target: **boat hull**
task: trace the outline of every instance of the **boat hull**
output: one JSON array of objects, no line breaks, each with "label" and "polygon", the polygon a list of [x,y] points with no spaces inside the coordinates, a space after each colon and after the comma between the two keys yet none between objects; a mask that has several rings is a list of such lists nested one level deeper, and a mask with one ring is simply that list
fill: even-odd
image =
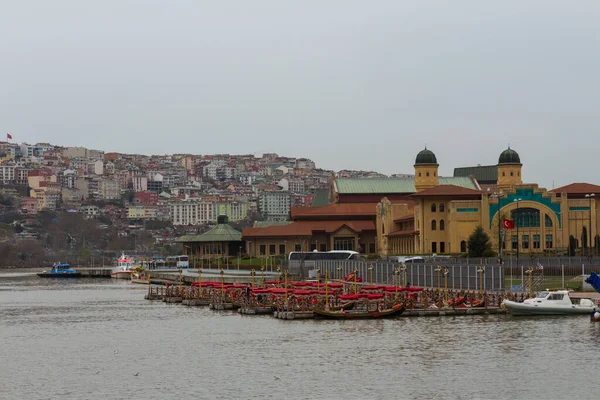
[{"label": "boat hull", "polygon": [[130,279],[131,277],[131,271],[118,271],[116,272],[111,272],[111,278],[120,279]]},{"label": "boat hull", "polygon": [[405,306],[398,306],[398,307],[387,310],[372,312],[350,311],[334,311],[314,310],[313,313],[316,318],[331,319],[345,320],[364,319],[372,319],[391,318],[399,316],[405,311]]},{"label": "boat hull", "polygon": [[576,305],[564,306],[566,305],[548,306],[537,306],[539,305],[521,303],[505,300],[503,303],[511,315],[519,316],[544,315],[588,315],[597,310],[596,307],[580,306]]},{"label": "boat hull", "polygon": [[38,277],[49,278],[78,278],[82,276],[82,274],[78,272],[74,272],[76,273],[38,273],[37,275]]}]

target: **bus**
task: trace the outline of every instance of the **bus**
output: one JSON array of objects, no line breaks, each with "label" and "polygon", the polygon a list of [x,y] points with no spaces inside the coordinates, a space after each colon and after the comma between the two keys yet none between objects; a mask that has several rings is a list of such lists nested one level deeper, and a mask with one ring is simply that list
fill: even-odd
[{"label": "bus", "polygon": [[185,255],[179,255],[177,256],[171,256],[167,257],[166,262],[167,269],[168,268],[178,268],[176,269],[182,268],[184,269],[189,268],[189,256]]},{"label": "bus", "polygon": [[334,251],[320,252],[316,251],[310,252],[290,252],[288,258],[290,260],[303,260],[307,261],[324,260],[360,260],[360,253],[355,251],[347,250],[332,250]]}]

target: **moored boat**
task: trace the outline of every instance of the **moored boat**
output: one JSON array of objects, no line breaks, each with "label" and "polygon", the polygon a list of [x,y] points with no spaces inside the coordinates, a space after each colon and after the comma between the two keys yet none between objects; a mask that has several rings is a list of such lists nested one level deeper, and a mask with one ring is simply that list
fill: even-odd
[{"label": "moored boat", "polygon": [[122,254],[120,258],[117,261],[116,266],[112,269],[110,274],[112,278],[121,279],[130,279],[131,277],[132,270],[134,266],[134,261],[129,257]]},{"label": "moored boat", "polygon": [[69,264],[63,263],[57,263],[52,266],[52,268],[49,272],[45,271],[37,274],[39,277],[58,278],[73,278],[80,277],[81,273],[71,268]]},{"label": "moored boat", "polygon": [[502,303],[512,315],[579,315],[584,314],[588,315],[596,311],[597,307],[590,299],[580,299],[579,303],[575,303],[569,296],[569,290],[559,290],[557,291],[542,291],[534,298],[528,298],[521,303],[508,300],[504,300]]},{"label": "moored boat", "polygon": [[316,310],[313,311],[315,317],[327,319],[369,319],[390,318],[400,316],[405,310],[404,305],[396,304],[390,309],[366,311],[368,310],[347,310],[343,309],[338,311]]}]

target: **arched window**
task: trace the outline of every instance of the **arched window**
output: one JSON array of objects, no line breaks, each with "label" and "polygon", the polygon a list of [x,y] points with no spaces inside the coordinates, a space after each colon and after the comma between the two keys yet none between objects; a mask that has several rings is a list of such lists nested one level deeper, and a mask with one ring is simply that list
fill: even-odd
[{"label": "arched window", "polygon": [[514,172],[512,170],[510,173],[510,176],[514,176]]},{"label": "arched window", "polygon": [[439,206],[439,212],[443,212],[445,211],[445,207],[444,203],[441,203]]},{"label": "arched window", "polygon": [[436,205],[437,204],[433,203],[431,205],[431,212],[436,212]]},{"label": "arched window", "polygon": [[546,214],[545,217],[545,227],[550,227],[554,226],[552,224],[552,220],[549,215]]},{"label": "arched window", "polygon": [[428,172],[426,172],[426,176],[429,177],[430,175],[430,173]]},{"label": "arched window", "polygon": [[420,171],[418,175],[420,178],[422,175]]},{"label": "arched window", "polygon": [[437,226],[436,220],[432,220],[431,223],[431,230],[434,231],[436,230]]},{"label": "arched window", "polygon": [[462,253],[466,253],[467,251],[467,245],[466,241],[462,240],[464,241],[461,241],[460,246],[460,252]]},{"label": "arched window", "polygon": [[502,176],[505,176],[505,172],[502,172]]},{"label": "arched window", "polygon": [[443,219],[441,219],[439,223],[439,230],[441,231],[445,230],[445,223]]}]

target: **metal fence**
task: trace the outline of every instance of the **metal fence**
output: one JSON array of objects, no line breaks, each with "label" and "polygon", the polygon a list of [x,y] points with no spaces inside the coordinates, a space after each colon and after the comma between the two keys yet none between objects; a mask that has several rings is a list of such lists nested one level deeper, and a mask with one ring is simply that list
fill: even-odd
[{"label": "metal fence", "polygon": [[[323,274],[327,273],[330,279],[342,279],[355,271],[363,282],[371,282],[375,284],[395,284],[397,279],[399,285],[410,285],[422,287],[443,288],[447,282],[448,289],[468,290],[505,291],[504,270],[501,265],[487,265],[482,269],[480,265],[451,264],[446,265],[438,264],[422,264],[406,265],[406,271],[401,271],[401,264],[388,262],[338,261],[301,261],[289,260],[287,266],[291,274],[303,278],[316,278],[317,268]],[[444,274],[444,268],[447,268],[447,275]]]}]

